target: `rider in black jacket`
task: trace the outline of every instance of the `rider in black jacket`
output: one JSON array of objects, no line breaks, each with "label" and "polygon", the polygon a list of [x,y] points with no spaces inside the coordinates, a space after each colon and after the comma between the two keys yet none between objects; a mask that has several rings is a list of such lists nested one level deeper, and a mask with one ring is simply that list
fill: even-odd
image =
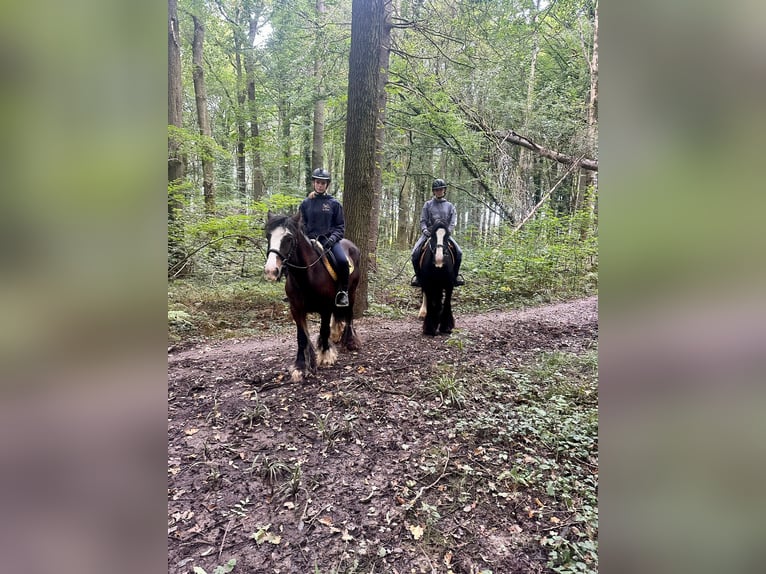
[{"label": "rider in black jacket", "polygon": [[305,233],[309,238],[318,240],[326,250],[331,250],[337,263],[338,283],[338,289],[335,301],[336,307],[349,307],[348,293],[349,273],[349,266],[347,257],[340,244],[340,240],[344,237],[345,223],[342,205],[339,201],[326,193],[331,180],[330,172],[322,168],[317,168],[312,173],[312,182],[313,192],[301,203],[299,210],[303,221]]}]

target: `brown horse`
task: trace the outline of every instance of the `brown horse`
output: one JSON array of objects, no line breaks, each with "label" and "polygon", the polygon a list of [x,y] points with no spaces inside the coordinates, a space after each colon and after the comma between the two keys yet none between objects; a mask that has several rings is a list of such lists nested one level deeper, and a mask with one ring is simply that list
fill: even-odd
[{"label": "brown horse", "polygon": [[[291,377],[294,382],[301,381],[305,375],[316,372],[317,365],[333,365],[338,357],[333,343],[337,343],[349,350],[359,349],[360,342],[353,327],[353,310],[356,291],[360,276],[360,252],[356,245],[347,239],[342,239],[341,244],[353,266],[349,279],[349,307],[335,307],[336,283],[325,265],[326,254],[317,251],[312,242],[303,232],[300,214],[292,216],[273,216],[269,213],[265,228],[268,244],[268,250],[264,273],[267,280],[274,281],[286,272],[287,277],[285,291],[289,302],[291,314],[297,328],[298,351],[295,362],[291,368]],[[321,320],[320,331],[317,339],[318,355],[310,340],[307,319],[307,313],[319,313]]]}]

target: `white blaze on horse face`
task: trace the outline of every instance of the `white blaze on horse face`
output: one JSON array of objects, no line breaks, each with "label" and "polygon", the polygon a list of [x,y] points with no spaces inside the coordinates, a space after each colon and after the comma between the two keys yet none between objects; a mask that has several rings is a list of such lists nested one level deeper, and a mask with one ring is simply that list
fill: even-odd
[{"label": "white blaze on horse face", "polygon": [[275,281],[279,276],[282,263],[283,263],[280,257],[278,257],[275,251],[279,251],[283,238],[290,233],[283,227],[278,227],[271,234],[268,248],[269,251],[264,269],[265,278],[270,281]]},{"label": "white blaze on horse face", "polygon": [[435,267],[440,268],[443,266],[444,258],[444,239],[446,232],[444,228],[441,228],[436,231],[437,244],[436,249]]}]

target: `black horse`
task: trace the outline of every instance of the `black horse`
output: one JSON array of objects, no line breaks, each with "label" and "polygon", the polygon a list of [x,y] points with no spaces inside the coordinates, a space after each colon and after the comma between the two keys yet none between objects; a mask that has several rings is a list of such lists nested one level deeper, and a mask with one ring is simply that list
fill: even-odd
[{"label": "black horse", "polygon": [[423,296],[422,304],[419,313],[419,318],[424,319],[423,328],[423,335],[435,336],[438,327],[439,332],[447,334],[451,333],[455,325],[451,301],[453,290],[453,281],[455,273],[455,255],[451,244],[448,240],[450,234],[446,223],[438,221],[430,228],[431,236],[425,243],[419,260],[420,264],[420,278]]},{"label": "black horse", "polygon": [[[349,279],[349,306],[341,308],[335,306],[336,282],[325,264],[327,256],[317,251],[311,240],[303,232],[299,213],[293,216],[273,216],[269,213],[265,228],[268,244],[268,250],[264,273],[267,280],[275,281],[286,271],[287,278],[285,288],[292,316],[297,328],[298,351],[295,362],[291,369],[291,377],[294,382],[301,381],[305,374],[316,372],[317,365],[333,365],[337,358],[337,352],[332,342],[337,343],[349,350],[359,349],[360,342],[353,327],[353,308],[360,275],[360,252],[356,245],[347,239],[342,239],[341,244],[353,266]],[[306,315],[311,312],[320,314],[321,320],[320,332],[317,339],[318,355],[310,340]]]}]

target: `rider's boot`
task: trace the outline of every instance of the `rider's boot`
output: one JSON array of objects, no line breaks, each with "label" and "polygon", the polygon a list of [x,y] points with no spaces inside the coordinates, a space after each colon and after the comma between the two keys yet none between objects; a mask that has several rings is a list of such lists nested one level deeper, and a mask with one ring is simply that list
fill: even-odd
[{"label": "rider's boot", "polygon": [[461,275],[459,274],[460,268],[462,261],[462,253],[458,250],[456,250],[455,273],[453,284],[455,286],[460,286],[465,285],[465,281]]},{"label": "rider's boot", "polygon": [[414,250],[411,256],[411,260],[414,272],[415,273],[411,280],[410,285],[413,287],[422,287],[418,274],[418,262],[419,256]]},{"label": "rider's boot", "polygon": [[348,266],[340,266],[346,269],[338,269],[339,278],[338,281],[338,290],[336,294],[335,303],[336,307],[348,307],[350,303],[348,295],[349,273],[349,270]]}]

